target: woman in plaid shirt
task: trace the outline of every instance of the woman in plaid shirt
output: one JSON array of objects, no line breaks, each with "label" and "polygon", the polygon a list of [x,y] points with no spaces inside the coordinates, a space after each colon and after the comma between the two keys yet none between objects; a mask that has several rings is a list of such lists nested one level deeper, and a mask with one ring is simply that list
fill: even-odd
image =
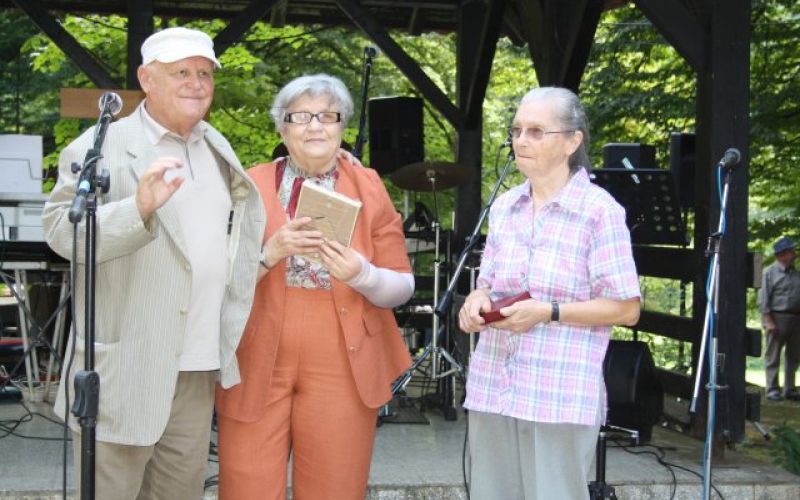
[{"label": "woman in plaid shirt", "polygon": [[[535,88],[523,97],[511,128],[517,167],[528,179],[499,197],[490,211],[488,234],[476,288],[467,298],[458,316],[462,330],[483,332],[470,366],[465,407],[470,410],[471,493],[473,499],[587,499],[587,481],[599,428],[605,417],[605,390],[602,367],[612,325],[633,325],[639,320],[640,292],[624,210],[609,194],[589,181],[586,147],[589,136],[585,113],[576,95],[565,88]],[[491,310],[491,302],[525,292],[531,297],[500,309],[502,319],[487,325],[480,313]]]}]

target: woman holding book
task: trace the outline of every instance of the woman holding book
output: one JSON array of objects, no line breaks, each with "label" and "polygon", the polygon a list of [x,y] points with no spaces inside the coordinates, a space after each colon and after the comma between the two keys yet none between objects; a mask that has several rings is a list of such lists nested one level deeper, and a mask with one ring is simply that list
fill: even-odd
[{"label": "woman holding book", "polygon": [[[605,191],[591,183],[585,169],[590,167],[586,150],[589,135],[585,114],[577,96],[566,88],[536,88],[524,96],[515,115],[511,132],[517,166],[527,179],[498,198],[491,209],[488,232],[476,288],[466,299],[458,318],[463,331],[483,331],[470,364],[465,407],[469,409],[469,435],[471,466],[471,497],[477,500],[509,499],[587,499],[587,480],[600,425],[604,421],[605,393],[602,365],[613,324],[633,325],[638,321],[640,292],[623,208]],[[488,325],[482,315],[494,309],[492,303],[525,293],[530,296],[499,309],[500,319]]]},{"label": "woman holding book", "polygon": [[[353,113],[352,98],[340,79],[322,74],[300,77],[288,83],[277,96],[270,112],[290,155],[268,164],[257,165],[248,171],[261,193],[268,215],[258,283],[252,311],[237,352],[242,383],[230,389],[217,391],[220,473],[220,496],[223,500],[278,499],[286,498],[288,461],[291,452],[294,499],[364,499],[376,427],[377,409],[391,398],[390,383],[410,366],[411,360],[401,338],[391,309],[409,300],[415,287],[406,253],[401,220],[376,172],[337,158],[346,121]],[[308,200],[324,203],[360,205],[349,246],[324,235],[318,228],[334,230],[345,244],[350,228],[330,212],[310,217],[296,216],[295,212],[314,207]],[[303,183],[312,183],[323,190],[302,189]]]}]

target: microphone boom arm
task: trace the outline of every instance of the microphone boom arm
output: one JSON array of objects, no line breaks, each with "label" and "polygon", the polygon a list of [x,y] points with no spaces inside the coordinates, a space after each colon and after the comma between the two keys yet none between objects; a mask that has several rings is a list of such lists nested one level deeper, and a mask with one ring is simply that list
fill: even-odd
[{"label": "microphone boom arm", "polygon": [[512,149],[508,155],[508,157],[502,172],[499,177],[487,202],[481,211],[477,222],[460,256],[456,267],[449,283],[447,289],[440,299],[434,310],[435,314],[441,318],[445,317],[451,305],[456,285],[459,277],[465,265],[467,258],[476,245],[478,241],[481,228],[498,193],[509,171],[511,163],[514,159],[514,153]]},{"label": "microphone boom arm", "polygon": [[371,47],[366,47],[365,51],[364,70],[362,83],[361,102],[361,106],[358,132],[352,154],[360,161],[363,155],[363,147],[366,142],[364,135],[366,120],[366,110],[370,73],[373,61],[376,51]]}]

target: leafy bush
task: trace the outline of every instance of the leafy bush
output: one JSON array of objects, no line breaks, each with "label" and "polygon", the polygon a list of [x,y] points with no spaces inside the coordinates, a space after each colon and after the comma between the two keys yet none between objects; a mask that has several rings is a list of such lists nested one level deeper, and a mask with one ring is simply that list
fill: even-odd
[{"label": "leafy bush", "polygon": [[785,423],[774,429],[774,438],[770,447],[770,454],[772,455],[774,463],[795,474],[800,475],[800,434]]}]

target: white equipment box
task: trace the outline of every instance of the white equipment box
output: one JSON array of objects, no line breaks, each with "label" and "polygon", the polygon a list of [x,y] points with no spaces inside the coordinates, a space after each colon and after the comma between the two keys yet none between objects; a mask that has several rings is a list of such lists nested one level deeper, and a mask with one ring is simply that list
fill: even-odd
[{"label": "white equipment box", "polygon": [[15,193],[38,194],[42,193],[42,185],[43,171],[42,164],[43,156],[42,137],[34,135],[0,135],[0,193]]},{"label": "white equipment box", "polygon": [[0,223],[3,231],[1,241],[15,241],[44,242],[42,223],[42,212],[49,195],[45,194],[34,194],[0,193]]}]

